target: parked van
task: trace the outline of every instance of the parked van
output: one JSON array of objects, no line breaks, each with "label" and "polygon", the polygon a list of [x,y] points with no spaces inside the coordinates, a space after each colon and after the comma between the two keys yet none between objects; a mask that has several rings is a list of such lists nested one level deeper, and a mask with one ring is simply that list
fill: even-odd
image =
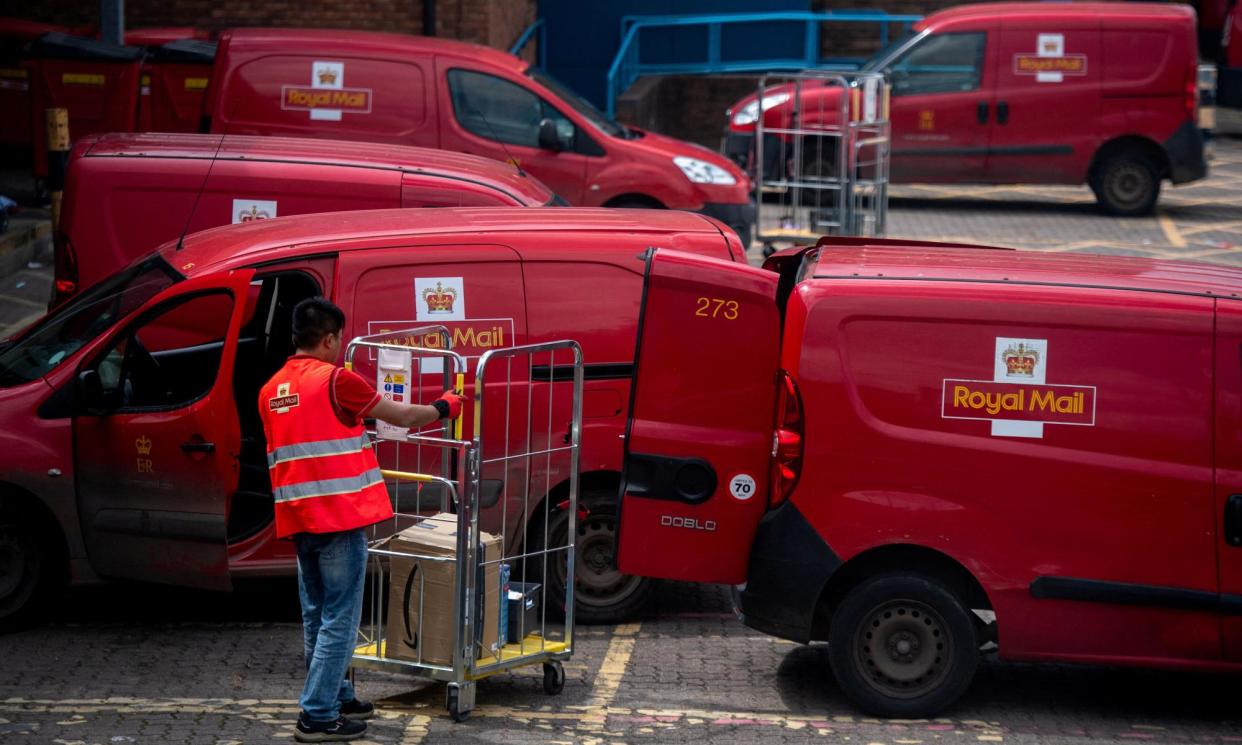
[{"label": "parked van", "polygon": [[239,29],[221,34],[207,105],[212,133],[295,135],[436,147],[512,162],[537,176],[574,206],[663,207],[698,211],[723,220],[748,242],[753,218],[748,178],[728,160],[702,147],[616,123],[569,90],[519,58],[487,47],[437,38],[335,30]]},{"label": "parked van", "polygon": [[[617,573],[613,566],[622,431],[630,383],[643,266],[634,257],[652,245],[723,260],[745,261],[737,235],[716,220],[683,212],[584,209],[450,208],[317,214],[252,221],[193,234],[129,265],[65,303],[0,349],[0,534],[6,542],[0,557],[0,624],[15,623],[66,576],[76,582],[123,577],[224,590],[236,576],[295,573],[293,544],[276,540],[263,434],[257,408],[258,390],[291,354],[291,309],[302,298],[323,293],[347,312],[346,339],[437,323],[449,328],[455,350],[475,358],[489,348],[570,338],[580,342],[586,362],[580,462],[581,503],[591,514],[578,522],[577,619],[588,621],[615,619],[635,609],[650,592],[651,582]],[[505,533],[510,545],[521,545],[515,504],[549,513],[533,523],[563,545],[570,520],[559,504],[569,476],[565,469],[535,473],[524,499],[507,499],[510,522],[503,524],[500,509],[481,512],[483,530]],[[548,597],[564,596],[565,568],[553,566],[547,574]],[[417,493],[396,493],[401,510],[418,509]],[[435,305],[417,290],[440,286]],[[381,466],[395,466],[392,451],[380,449]],[[560,370],[532,371],[558,381]]]},{"label": "parked van", "polygon": [[[1117,215],[1148,214],[1155,206],[1163,179],[1178,184],[1204,178],[1207,170],[1197,119],[1197,49],[1194,10],[1181,4],[1083,2],[1079,3],[991,3],[959,6],[931,14],[913,27],[913,34],[874,56],[861,69],[885,72],[891,84],[891,179],[895,182],[1067,184],[1089,184],[1102,208]],[[782,86],[743,99],[729,109],[725,151],[740,163],[749,163],[760,105],[766,127],[780,128],[794,107],[792,87]],[[814,128],[816,117],[836,117],[840,87],[807,84],[799,98],[802,128]],[[805,162],[802,171],[829,170],[814,162]],[[806,158],[818,158],[822,148],[806,148]],[[765,143],[765,152],[778,152],[776,139]],[[773,161],[764,165],[768,170],[788,167]]]},{"label": "parked van", "polygon": [[493,160],[430,149],[292,138],[175,134],[109,134],[81,138],[71,152],[59,235],[55,242],[55,305],[178,236],[216,226],[297,214],[400,207],[496,206],[542,206],[563,203],[538,178]]},{"label": "parked van", "polygon": [[1218,106],[1234,109],[1242,109],[1242,4],[1233,1],[1230,6],[1221,37],[1218,58],[1218,69],[1216,102]]},{"label": "parked van", "polygon": [[1145,259],[1057,254],[840,239],[771,256],[763,270],[662,250],[648,252],[631,413],[627,428],[618,566],[636,575],[736,585],[736,604],[744,624],[795,641],[827,640],[832,668],[844,694],[868,713],[900,717],[929,717],[952,703],[970,684],[983,643],[997,642],[1001,659],[1082,662],[1242,672],[1242,295],[1242,270]]}]

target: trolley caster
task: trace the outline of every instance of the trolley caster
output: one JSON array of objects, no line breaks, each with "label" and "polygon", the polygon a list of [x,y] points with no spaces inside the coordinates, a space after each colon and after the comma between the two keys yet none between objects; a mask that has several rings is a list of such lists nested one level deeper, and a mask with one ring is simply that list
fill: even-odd
[{"label": "trolley caster", "polygon": [[558,695],[563,691],[565,680],[564,670],[562,664],[558,661],[543,663],[543,685],[545,692],[549,695]]},{"label": "trolley caster", "polygon": [[446,707],[452,720],[457,724],[467,720],[474,706],[474,693],[472,685],[460,686],[450,683],[447,688],[446,695]]},{"label": "trolley caster", "polygon": [[777,250],[775,246],[771,243],[764,243],[762,251],[762,255],[766,258],[772,256]]}]

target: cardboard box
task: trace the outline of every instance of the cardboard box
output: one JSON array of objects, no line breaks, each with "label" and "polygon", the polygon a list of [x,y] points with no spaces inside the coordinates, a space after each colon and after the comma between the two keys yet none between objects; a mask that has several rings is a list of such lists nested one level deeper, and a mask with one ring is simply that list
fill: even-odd
[{"label": "cardboard box", "polygon": [[[390,578],[388,600],[385,656],[410,661],[420,661],[431,664],[451,665],[454,628],[454,600],[457,583],[455,562],[431,561],[394,556],[388,557]],[[457,540],[457,515],[440,513],[394,535],[383,547],[387,550],[424,556],[456,558]],[[482,567],[476,582],[476,610],[472,615],[478,640],[477,656],[484,659],[493,658],[499,651],[500,565],[496,562]],[[498,560],[501,555],[501,537],[480,532],[480,562]],[[421,620],[419,616],[420,598],[422,605]]]}]

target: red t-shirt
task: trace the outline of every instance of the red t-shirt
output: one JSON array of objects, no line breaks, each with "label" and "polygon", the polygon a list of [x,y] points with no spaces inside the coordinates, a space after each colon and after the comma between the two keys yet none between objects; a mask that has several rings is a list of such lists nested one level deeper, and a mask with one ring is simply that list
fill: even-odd
[{"label": "red t-shirt", "polygon": [[380,400],[380,396],[372,385],[364,378],[350,370],[339,368],[333,374],[331,397],[334,411],[341,422],[347,426],[355,426],[361,422]]}]

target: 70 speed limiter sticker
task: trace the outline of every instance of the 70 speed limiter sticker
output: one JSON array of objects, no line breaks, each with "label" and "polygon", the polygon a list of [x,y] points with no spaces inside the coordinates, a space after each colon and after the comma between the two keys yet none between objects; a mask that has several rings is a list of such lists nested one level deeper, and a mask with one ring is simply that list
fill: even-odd
[{"label": "70 speed limiter sticker", "polygon": [[729,490],[732,496],[739,500],[744,501],[752,497],[756,491],[756,480],[749,474],[742,473],[734,476],[729,483]]}]

